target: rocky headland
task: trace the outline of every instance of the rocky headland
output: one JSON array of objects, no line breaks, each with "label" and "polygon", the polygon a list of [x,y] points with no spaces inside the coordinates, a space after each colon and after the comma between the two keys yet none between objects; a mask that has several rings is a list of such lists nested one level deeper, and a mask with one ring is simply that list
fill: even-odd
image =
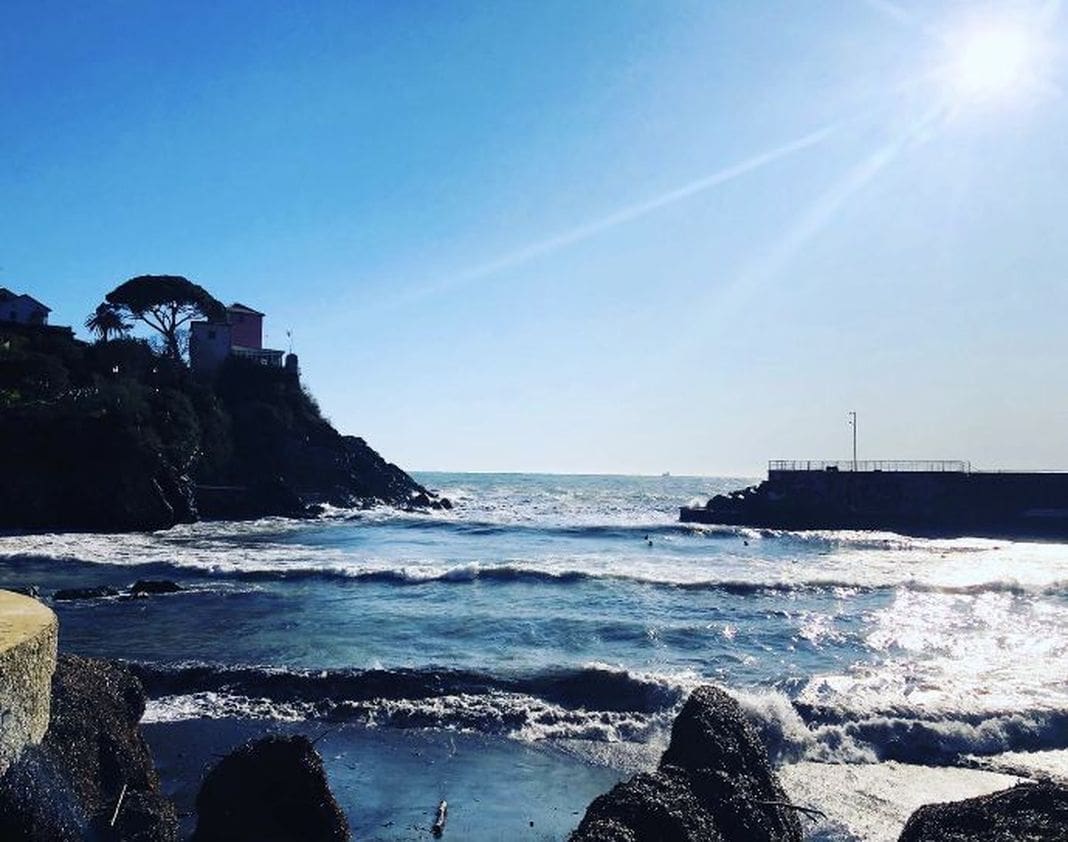
[{"label": "rocky headland", "polygon": [[323,504],[366,507],[381,504],[414,509],[441,508],[450,505],[375,452],[362,438],[342,435],[326,420],[294,369],[265,366],[234,356],[208,375],[193,373],[182,359],[158,352],[143,340],[116,338],[91,344],[74,339],[69,331],[0,325],[0,439],[6,443],[4,481],[0,486],[0,529],[115,531],[160,529],[200,519],[243,519],[274,515],[302,517],[316,513]]}]

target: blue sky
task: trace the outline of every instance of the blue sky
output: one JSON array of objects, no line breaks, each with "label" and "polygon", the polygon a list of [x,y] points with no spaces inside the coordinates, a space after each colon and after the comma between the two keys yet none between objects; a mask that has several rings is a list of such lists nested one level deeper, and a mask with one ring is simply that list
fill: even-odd
[{"label": "blue sky", "polygon": [[[53,307],[52,322],[79,325],[105,292],[136,273],[185,274],[227,301],[239,300],[267,312],[268,342],[282,348],[289,328],[308,384],[333,422],[409,469],[759,474],[768,458],[835,458],[849,454],[848,410],[859,412],[862,458],[966,458],[988,467],[1068,466],[1065,314],[1068,310],[1068,124],[1065,14],[1056,3],[726,2],[56,3],[12,1],[0,8],[0,285],[31,293]],[[977,96],[947,77],[965,32],[1019,27],[1029,32],[1027,74],[996,94]]]}]

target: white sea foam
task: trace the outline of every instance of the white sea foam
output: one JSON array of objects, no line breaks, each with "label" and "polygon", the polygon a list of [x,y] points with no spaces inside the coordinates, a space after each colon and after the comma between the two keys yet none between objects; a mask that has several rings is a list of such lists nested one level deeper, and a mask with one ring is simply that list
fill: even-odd
[{"label": "white sea foam", "polygon": [[825,813],[827,818],[815,822],[805,819],[806,839],[831,842],[895,842],[909,816],[923,804],[974,797],[1007,788],[1018,780],[1014,777],[969,769],[935,768],[890,762],[876,765],[844,765],[804,762],[779,769],[780,779],[791,801],[802,806],[811,806]]},{"label": "white sea foam", "polygon": [[1008,752],[988,757],[969,757],[968,760],[978,767],[992,771],[1032,778],[1050,778],[1068,785],[1068,748],[1030,752]]},{"label": "white sea foam", "polygon": [[[762,538],[746,552],[717,545],[706,555],[692,553],[693,531],[683,528],[655,536],[655,546],[645,553],[615,552],[610,547],[574,545],[561,552],[541,551],[536,555],[500,560],[458,560],[433,555],[435,550],[414,539],[410,549],[394,538],[389,556],[361,544],[335,540],[330,530],[353,530],[347,522],[321,523],[266,519],[243,523],[205,523],[179,526],[167,531],[116,536],[72,533],[0,536],[0,558],[30,557],[129,566],[155,564],[219,575],[326,575],[356,578],[392,578],[399,582],[462,582],[485,578],[528,575],[561,580],[578,577],[628,580],[640,583],[730,589],[901,588],[909,591],[969,595],[992,591],[1029,595],[1060,595],[1068,593],[1068,555],[1059,546],[978,542],[930,542],[900,538],[901,547],[865,549],[870,537],[818,538],[828,546],[822,554],[800,553],[784,566],[780,546],[761,547],[760,543],[784,538]],[[386,523],[419,515],[380,514]]]},{"label": "white sea foam", "polygon": [[295,722],[306,720],[314,715],[314,707],[306,703],[284,702],[262,698],[253,698],[222,692],[205,691],[191,694],[171,695],[148,700],[141,721],[146,724],[167,723],[196,719],[224,719],[229,718],[256,719]]},{"label": "white sea foam", "polygon": [[1068,680],[1068,617],[1058,602],[1022,601],[1015,590],[993,588],[980,594],[962,594],[898,589],[889,604],[872,615],[864,643],[876,658],[853,665],[846,673],[814,675],[798,698],[806,704],[875,711],[922,710],[932,715],[992,711],[1059,710],[1066,708],[1065,686]]},{"label": "white sea foam", "polygon": [[454,693],[416,699],[376,699],[365,701],[336,701],[317,704],[247,697],[225,692],[200,692],[160,697],[149,701],[143,719],[147,723],[161,723],[195,719],[249,718],[282,721],[299,721],[327,716],[351,719],[371,727],[428,728],[494,734],[526,742],[549,740],[573,740],[604,743],[631,742],[644,744],[655,732],[663,730],[671,721],[670,713],[648,714],[625,711],[601,711],[573,710],[523,694],[493,691],[485,694]]}]

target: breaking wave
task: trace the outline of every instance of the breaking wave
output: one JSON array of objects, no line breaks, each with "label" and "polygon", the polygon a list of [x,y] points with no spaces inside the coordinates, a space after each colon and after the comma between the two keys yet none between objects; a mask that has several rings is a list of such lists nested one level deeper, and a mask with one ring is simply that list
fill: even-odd
[{"label": "breaking wave", "polygon": [[881,712],[855,711],[843,708],[819,708],[792,701],[779,692],[734,692],[767,746],[772,759],[779,763],[806,760],[843,763],[873,763],[892,761],[930,765],[959,765],[975,758],[1011,752],[1027,752],[1068,748],[1068,710],[1037,709],[1014,711],[935,711],[901,708]]},{"label": "breaking wave", "polygon": [[382,669],[314,671],[199,665],[160,666],[134,663],[129,666],[139,675],[150,697],[144,721],[165,722],[187,719],[240,717],[294,721],[313,719],[355,721],[371,726],[450,729],[501,735],[527,741],[546,739],[645,742],[667,727],[695,679],[638,674],[594,664],[580,669],[548,671],[525,676],[503,677],[456,669]]},{"label": "breaking wave", "polygon": [[[1019,596],[1068,597],[1068,579],[1032,582],[1007,577],[957,584],[934,582],[903,576],[887,581],[871,581],[863,576],[822,576],[810,568],[791,573],[790,578],[702,576],[703,571],[677,565],[592,562],[584,566],[579,559],[522,562],[418,563],[409,564],[314,557],[272,559],[265,554],[253,559],[235,559],[214,551],[166,560],[122,563],[113,566],[136,568],[135,576],[181,578],[190,574],[208,576],[210,581],[187,585],[191,593],[232,588],[234,582],[326,580],[375,583],[400,586],[531,583],[564,586],[600,581],[688,591],[722,592],[733,596],[846,592],[857,594],[889,592],[901,589],[915,592],[967,596],[988,593],[1002,593]],[[0,555],[7,565],[40,562],[43,556],[32,554]],[[92,568],[97,562],[69,558],[56,560]],[[87,569],[86,586],[96,584]]]},{"label": "breaking wave", "polygon": [[[690,690],[701,681],[697,676],[642,674],[597,665],[517,676],[500,676],[454,669],[295,670],[212,666],[200,664],[166,666],[131,664],[150,694],[145,722],[237,717],[289,721],[351,721],[374,727],[447,729],[497,735],[525,741],[558,740],[647,743],[664,736]],[[939,766],[980,764],[983,758],[1010,752],[1034,752],[1068,748],[1068,709],[970,712],[899,708],[883,711],[819,707],[792,700],[779,691],[732,690],[777,764],[810,761],[863,764],[893,761]]]}]

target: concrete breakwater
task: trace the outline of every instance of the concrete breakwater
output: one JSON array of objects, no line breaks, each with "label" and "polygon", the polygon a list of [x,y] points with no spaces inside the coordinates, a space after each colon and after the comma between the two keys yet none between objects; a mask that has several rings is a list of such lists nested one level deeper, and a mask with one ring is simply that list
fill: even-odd
[{"label": "concrete breakwater", "polygon": [[37,600],[8,591],[0,591],[0,777],[28,745],[39,743],[45,735],[49,722],[52,675],[56,666],[58,622],[55,614]]},{"label": "concrete breakwater", "polygon": [[766,480],[758,485],[714,497],[702,506],[682,507],[679,520],[685,522],[787,529],[882,529],[914,534],[955,535],[1057,539],[1068,538],[1068,472],[974,472],[965,468],[924,470],[870,468],[853,471],[833,463],[809,467],[810,462],[784,468],[771,467]]}]

